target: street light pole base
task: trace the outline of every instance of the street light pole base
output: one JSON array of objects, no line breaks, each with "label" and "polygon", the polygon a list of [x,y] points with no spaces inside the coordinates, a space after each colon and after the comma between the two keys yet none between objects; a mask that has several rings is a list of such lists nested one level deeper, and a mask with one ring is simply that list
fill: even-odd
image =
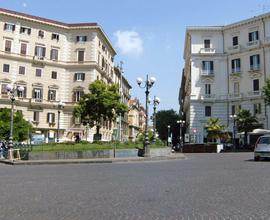
[{"label": "street light pole base", "polygon": [[7,155],[8,160],[9,160],[13,161],[14,159],[14,155],[13,157],[14,153],[14,150],[12,149],[8,149],[8,157]]}]

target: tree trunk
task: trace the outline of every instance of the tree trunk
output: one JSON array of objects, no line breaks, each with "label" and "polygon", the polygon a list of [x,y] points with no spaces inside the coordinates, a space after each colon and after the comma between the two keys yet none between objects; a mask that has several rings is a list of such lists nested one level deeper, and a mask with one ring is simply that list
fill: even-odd
[{"label": "tree trunk", "polygon": [[244,146],[247,147],[247,132],[244,132]]}]

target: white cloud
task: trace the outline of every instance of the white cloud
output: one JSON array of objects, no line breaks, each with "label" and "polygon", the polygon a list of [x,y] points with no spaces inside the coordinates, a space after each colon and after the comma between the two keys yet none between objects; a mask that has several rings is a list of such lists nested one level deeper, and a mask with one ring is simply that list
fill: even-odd
[{"label": "white cloud", "polygon": [[25,2],[23,2],[22,5],[25,9],[27,7],[27,3]]},{"label": "white cloud", "polygon": [[138,56],[142,54],[143,52],[143,41],[138,33],[134,31],[120,31],[115,32],[114,35],[117,39],[116,46],[120,49],[122,54],[129,55],[134,55]]}]

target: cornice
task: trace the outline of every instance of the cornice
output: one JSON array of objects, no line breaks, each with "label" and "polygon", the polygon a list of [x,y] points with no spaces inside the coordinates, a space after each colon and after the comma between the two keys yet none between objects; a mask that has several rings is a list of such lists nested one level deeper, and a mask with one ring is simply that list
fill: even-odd
[{"label": "cornice", "polygon": [[27,14],[10,10],[2,8],[0,8],[0,15],[2,15],[7,16],[26,21],[28,21],[41,24],[59,28],[72,31],[73,30],[95,30],[101,34],[108,46],[112,51],[113,54],[116,55],[116,52],[111,43],[108,37],[101,27],[98,23],[75,23],[71,24],[58,21],[41,17]]}]

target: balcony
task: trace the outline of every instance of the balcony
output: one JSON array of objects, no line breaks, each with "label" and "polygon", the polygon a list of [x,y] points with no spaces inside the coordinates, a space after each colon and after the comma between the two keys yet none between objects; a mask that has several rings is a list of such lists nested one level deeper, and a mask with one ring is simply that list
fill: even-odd
[{"label": "balcony", "polygon": [[32,64],[33,63],[35,65],[37,65],[44,66],[45,58],[46,57],[38,56],[33,56]]},{"label": "balcony", "polygon": [[217,97],[216,96],[215,94],[203,94],[205,95],[200,95],[200,100],[204,100],[208,101],[213,100]]},{"label": "balcony", "polygon": [[250,70],[248,71],[260,71],[261,69],[260,64],[256,64],[254,65],[250,65]]},{"label": "balcony", "polygon": [[203,68],[201,71],[201,76],[207,76],[214,77],[214,70],[206,69],[204,70]]},{"label": "balcony", "polygon": [[254,91],[249,91],[248,93],[248,97],[261,97],[262,95],[262,91],[261,90],[258,90]]},{"label": "balcony", "polygon": [[231,94],[230,93],[228,97],[230,100],[234,100],[241,99],[242,98],[242,94],[240,93],[232,93]]},{"label": "balcony", "polygon": [[215,53],[215,48],[201,48],[199,52],[200,53]]},{"label": "balcony", "polygon": [[259,46],[260,46],[260,40],[257,40],[253,41],[247,42],[247,44],[246,44],[248,48],[255,48]]},{"label": "balcony", "polygon": [[231,53],[236,53],[240,52],[241,48],[241,46],[239,45],[233,45],[235,46],[228,47],[228,51]]}]

